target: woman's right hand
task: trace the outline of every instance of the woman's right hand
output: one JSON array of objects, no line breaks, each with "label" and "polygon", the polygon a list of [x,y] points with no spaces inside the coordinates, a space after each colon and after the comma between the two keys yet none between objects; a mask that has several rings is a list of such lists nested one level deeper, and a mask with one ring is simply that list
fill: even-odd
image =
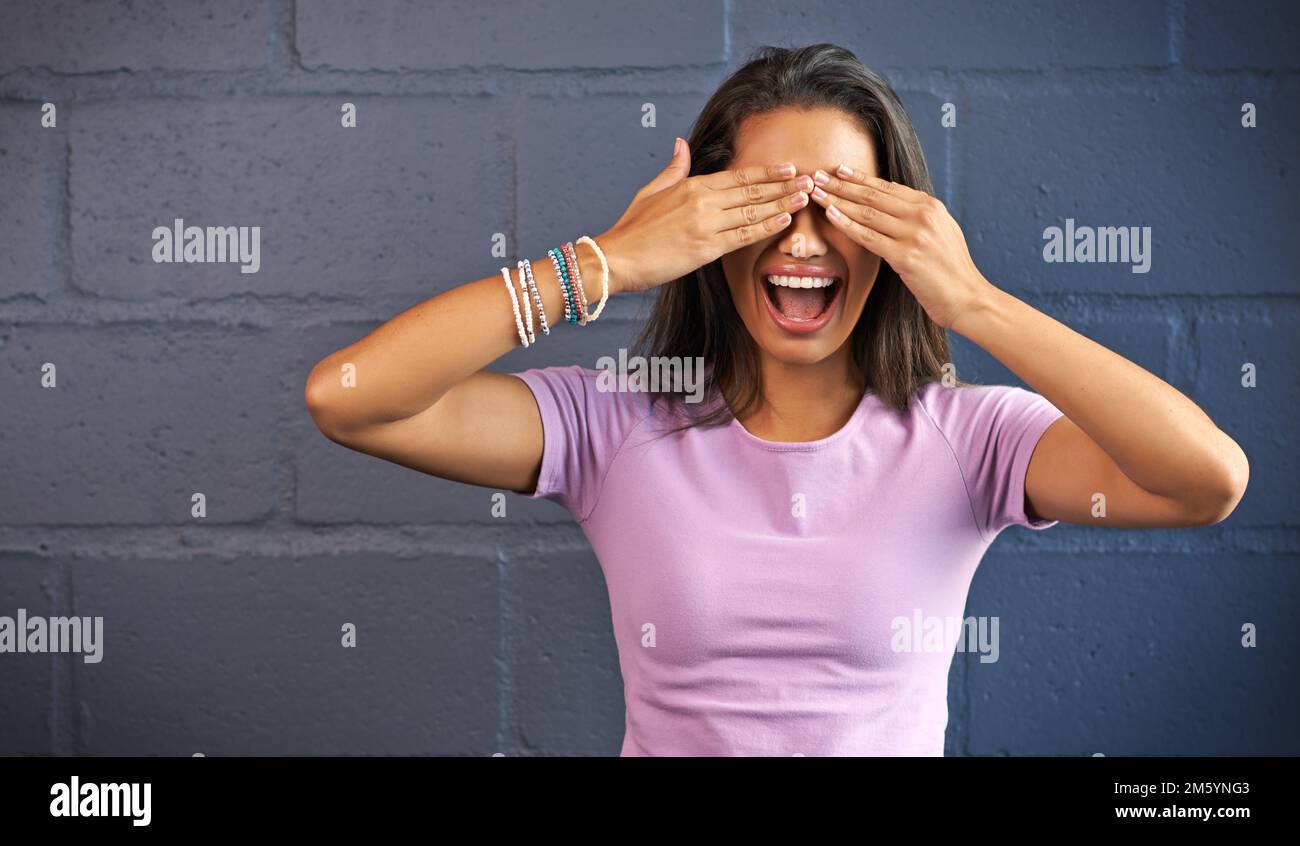
[{"label": "woman's right hand", "polygon": [[727,253],[769,237],[790,224],[792,213],[807,205],[813,185],[810,176],[795,177],[794,164],[758,165],[689,177],[690,153],[687,143],[679,137],[672,159],[663,171],[637,192],[628,208],[614,226],[596,238],[610,265],[610,292],[640,291],[658,286],[685,275]]}]

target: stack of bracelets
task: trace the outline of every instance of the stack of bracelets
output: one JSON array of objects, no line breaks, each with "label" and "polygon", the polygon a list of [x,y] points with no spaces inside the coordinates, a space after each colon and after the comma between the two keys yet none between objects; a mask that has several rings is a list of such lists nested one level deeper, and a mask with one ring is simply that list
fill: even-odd
[{"label": "stack of bracelets", "polygon": [[[594,311],[588,312],[588,303],[573,241],[565,242],[562,246],[548,250],[548,256],[553,264],[563,297],[564,306],[563,319],[570,324],[585,326],[599,317],[608,299],[609,268],[604,252],[590,236],[581,236],[576,243],[587,243],[595,253],[601,265],[602,276],[600,301]],[[525,348],[536,342],[533,318],[534,306],[543,335],[549,335],[550,329],[529,259],[522,259],[517,263],[519,291],[517,295],[508,266],[502,266],[500,270],[511,299],[515,322],[521,345]]]}]

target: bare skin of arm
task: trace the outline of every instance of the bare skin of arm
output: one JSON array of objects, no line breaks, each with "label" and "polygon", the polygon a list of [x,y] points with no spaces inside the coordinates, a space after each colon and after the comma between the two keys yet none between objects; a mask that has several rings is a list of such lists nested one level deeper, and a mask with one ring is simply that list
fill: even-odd
[{"label": "bare skin of arm", "polygon": [[[975,266],[959,226],[940,201],[922,192],[868,175],[850,165],[846,173],[824,174],[823,195],[812,200],[827,208],[827,216],[861,245],[889,261],[934,321],[980,345],[1064,413],[1040,438],[1026,475],[1026,497],[1030,512],[1046,519],[1118,527],[1178,527],[1216,523],[1229,516],[1244,494],[1250,469],[1243,449],[1186,396],[1151,373],[992,285]],[[1106,496],[1107,516],[1101,521],[1092,516],[1093,498],[1098,492]]]},{"label": "bare skin of arm", "polygon": [[[535,490],[544,439],[539,411],[528,386],[514,376],[484,371],[485,367],[520,344],[508,295],[500,271],[427,299],[385,322],[364,338],[324,358],[312,369],[305,386],[305,402],[316,424],[328,438],[349,448],[450,480],[522,492]],[[793,165],[766,165],[689,177],[690,152],[680,139],[672,162],[638,193],[613,228],[595,238],[608,259],[610,295],[649,288],[680,277],[732,250],[772,236],[790,223],[790,213],[807,205],[810,177],[796,177]],[[571,331],[562,321],[563,297],[550,260],[544,257],[531,263],[552,331]],[[591,246],[575,244],[588,298],[594,305],[599,295],[600,264]],[[346,363],[354,367],[355,385],[347,388],[341,376]],[[674,251],[656,248],[666,242],[679,246]]]}]

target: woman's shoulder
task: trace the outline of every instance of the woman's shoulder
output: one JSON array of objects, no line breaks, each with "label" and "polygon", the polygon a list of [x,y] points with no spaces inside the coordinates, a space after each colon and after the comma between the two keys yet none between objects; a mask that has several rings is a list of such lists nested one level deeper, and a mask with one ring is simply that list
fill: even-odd
[{"label": "woman's shoulder", "polygon": [[1009,398],[1018,399],[1041,396],[1021,386],[998,384],[985,384],[958,382],[946,382],[940,378],[926,383],[916,390],[914,397],[929,407],[946,404],[966,405]]},{"label": "woman's shoulder", "polygon": [[571,428],[579,425],[590,435],[598,432],[619,439],[655,411],[648,395],[606,371],[574,364],[533,368],[511,373],[525,382],[532,391],[542,412],[544,421],[550,420]]},{"label": "woman's shoulder", "polygon": [[1000,420],[1038,413],[1059,414],[1045,397],[1022,387],[1012,385],[955,383],[936,380],[921,386],[914,395],[915,405],[943,430],[980,424],[993,426]]},{"label": "woman's shoulder", "polygon": [[593,368],[575,364],[532,368],[513,373],[531,385],[544,385],[553,390],[587,398],[587,403],[594,406],[619,407],[649,407],[648,399],[638,384],[630,384],[616,373],[600,368]]}]

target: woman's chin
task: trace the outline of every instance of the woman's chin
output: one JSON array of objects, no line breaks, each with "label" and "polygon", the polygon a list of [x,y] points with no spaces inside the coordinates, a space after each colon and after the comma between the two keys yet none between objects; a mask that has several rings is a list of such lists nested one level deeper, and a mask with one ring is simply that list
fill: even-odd
[{"label": "woman's chin", "polygon": [[757,340],[758,344],[765,356],[780,364],[792,366],[808,366],[818,364],[831,357],[842,346],[844,339],[832,338],[826,335],[795,337],[782,333],[782,337],[771,337],[770,334]]}]

